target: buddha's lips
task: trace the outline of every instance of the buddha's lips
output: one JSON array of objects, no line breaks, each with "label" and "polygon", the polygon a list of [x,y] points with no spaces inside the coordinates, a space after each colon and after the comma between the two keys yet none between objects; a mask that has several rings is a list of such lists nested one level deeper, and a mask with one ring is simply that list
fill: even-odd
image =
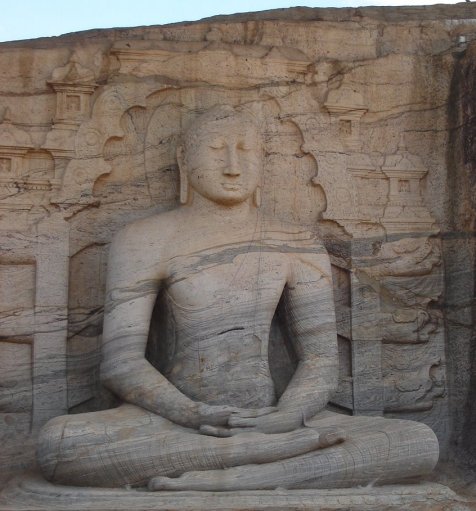
[{"label": "buddha's lips", "polygon": [[222,183],[222,186],[225,190],[234,191],[240,190],[243,187],[239,184],[231,183]]}]

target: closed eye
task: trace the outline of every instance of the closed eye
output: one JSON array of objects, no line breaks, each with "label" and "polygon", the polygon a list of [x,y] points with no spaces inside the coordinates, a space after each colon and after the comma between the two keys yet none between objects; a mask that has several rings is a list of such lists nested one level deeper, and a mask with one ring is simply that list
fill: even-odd
[{"label": "closed eye", "polygon": [[213,149],[221,149],[225,148],[225,144],[224,141],[218,140],[216,141],[214,141],[209,144],[209,147]]},{"label": "closed eye", "polygon": [[239,142],[236,147],[240,150],[247,151],[251,150],[254,147],[250,144],[245,142]]}]

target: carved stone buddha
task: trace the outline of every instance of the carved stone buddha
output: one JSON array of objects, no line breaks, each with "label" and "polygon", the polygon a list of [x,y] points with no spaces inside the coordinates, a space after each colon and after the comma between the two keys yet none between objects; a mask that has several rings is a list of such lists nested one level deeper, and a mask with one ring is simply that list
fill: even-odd
[{"label": "carved stone buddha", "polygon": [[[57,417],[46,424],[40,434],[38,457],[44,476],[52,482],[70,485],[112,487],[148,485],[149,490],[223,490],[348,487],[375,482],[382,484],[428,473],[438,461],[438,441],[429,427],[416,422],[370,417],[351,417],[330,412],[325,408],[337,384],[338,366],[337,339],[329,257],[321,243],[305,229],[264,217],[259,209],[263,148],[261,133],[254,117],[245,111],[219,105],[197,118],[188,129],[177,154],[181,177],[181,208],[131,223],[115,236],[110,251],[103,337],[102,382],[124,402],[119,407],[104,411]],[[282,395],[277,396],[269,365],[269,342],[271,322],[278,308],[280,320],[298,359],[297,368]],[[146,358],[150,325],[159,313],[167,317],[168,342],[159,369]]]}]

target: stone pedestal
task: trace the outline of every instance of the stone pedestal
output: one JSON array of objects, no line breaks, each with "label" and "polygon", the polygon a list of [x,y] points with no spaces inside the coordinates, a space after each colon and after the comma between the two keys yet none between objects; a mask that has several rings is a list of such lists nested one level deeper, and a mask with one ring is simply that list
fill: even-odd
[{"label": "stone pedestal", "polygon": [[76,511],[128,511],[132,509],[136,511],[247,511],[251,510],[286,511],[296,510],[315,511],[347,510],[358,511],[403,511],[407,510],[430,511],[442,510],[449,511],[470,511],[475,504],[462,499],[446,486],[434,483],[325,490],[293,490],[277,489],[273,491],[209,492],[150,492],[133,489],[94,489],[52,485],[36,475],[30,475],[12,481],[0,495],[0,511],[57,511],[61,510]]}]

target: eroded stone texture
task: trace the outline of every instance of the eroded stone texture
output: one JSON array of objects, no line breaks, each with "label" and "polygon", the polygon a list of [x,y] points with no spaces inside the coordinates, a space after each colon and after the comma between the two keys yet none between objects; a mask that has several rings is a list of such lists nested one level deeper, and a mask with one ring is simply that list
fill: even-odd
[{"label": "eroded stone texture", "polygon": [[[2,276],[2,365],[0,398],[3,480],[34,464],[34,447],[39,429],[49,419],[66,413],[106,409],[117,404],[114,397],[98,384],[108,247],[114,235],[126,225],[175,209],[181,195],[176,147],[197,115],[217,105],[244,106],[260,121],[264,153],[259,212],[277,224],[305,230],[322,241],[330,257],[333,279],[339,362],[339,384],[330,404],[347,414],[417,420],[431,427],[438,437],[443,459],[464,461],[466,467],[474,467],[474,401],[471,396],[474,280],[473,275],[474,194],[471,174],[474,121],[474,5],[464,4],[450,7],[337,10],[292,10],[216,19],[191,24],[94,32],[46,40],[2,44],[0,54],[0,105],[4,109],[0,132],[0,181],[2,198],[0,271]],[[297,358],[287,347],[276,316],[271,329],[269,363],[275,389],[283,393],[295,369]],[[196,240],[205,239],[206,225],[196,229]],[[151,337],[168,326],[152,324]]]}]

